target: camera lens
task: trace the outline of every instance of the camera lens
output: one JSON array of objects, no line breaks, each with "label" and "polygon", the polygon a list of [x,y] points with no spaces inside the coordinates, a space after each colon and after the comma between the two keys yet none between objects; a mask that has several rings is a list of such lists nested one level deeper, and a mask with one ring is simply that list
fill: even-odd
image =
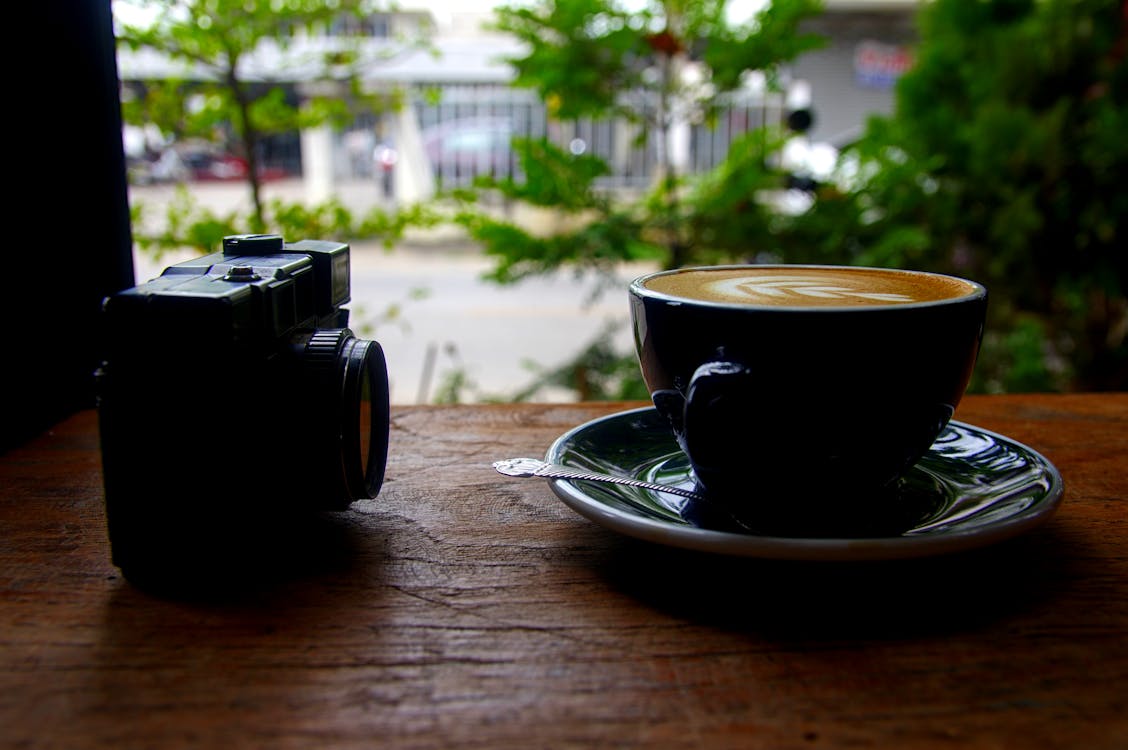
[{"label": "camera lens", "polygon": [[376,497],[383,480],[387,452],[389,399],[386,364],[380,345],[373,341],[350,338],[345,342],[341,356],[343,370],[341,398],[344,433],[343,453],[345,477],[351,499]]},{"label": "camera lens", "polygon": [[320,457],[316,471],[327,487],[336,488],[322,506],[338,509],[358,499],[375,497],[383,481],[387,457],[389,422],[389,394],[386,364],[382,349],[377,342],[358,339],[347,329],[322,329],[312,333],[305,348],[305,368],[310,377],[313,454]]}]

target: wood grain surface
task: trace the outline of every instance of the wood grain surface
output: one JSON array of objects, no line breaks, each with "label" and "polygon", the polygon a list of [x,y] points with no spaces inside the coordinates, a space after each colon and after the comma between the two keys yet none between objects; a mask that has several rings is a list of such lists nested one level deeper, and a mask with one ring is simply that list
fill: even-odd
[{"label": "wood grain surface", "polygon": [[956,418],[1029,444],[1054,462],[1065,477],[1066,499],[1049,523],[1020,538],[978,551],[933,559],[880,563],[793,563],[729,558],[664,548],[619,536],[581,518],[559,502],[544,481],[502,478],[489,465],[495,459],[542,453],[556,436],[584,421],[638,404],[524,405],[418,407],[394,409],[388,477],[380,497],[342,513],[311,518],[298,535],[281,541],[269,577],[211,596],[169,599],[135,589],[110,563],[104,520],[96,420],[84,411],[0,460],[0,745],[10,748],[351,747],[439,748],[704,747],[763,748],[1128,748],[1128,394],[967,397]]}]

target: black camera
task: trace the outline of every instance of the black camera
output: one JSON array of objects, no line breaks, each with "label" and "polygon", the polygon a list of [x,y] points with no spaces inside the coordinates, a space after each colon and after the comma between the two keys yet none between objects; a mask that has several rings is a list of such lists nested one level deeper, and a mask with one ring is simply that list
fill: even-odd
[{"label": "black camera", "polygon": [[324,241],[286,242],[278,235],[240,235],[224,238],[223,251],[170,266],[158,278],[108,297],[103,306],[105,357],[97,377],[107,521],[114,564],[131,580],[178,584],[238,572],[250,564],[263,564],[263,550],[281,523],[319,511],[345,510],[356,499],[375,497],[383,481],[388,445],[388,379],[381,345],[356,338],[347,327],[350,280],[349,245]]}]

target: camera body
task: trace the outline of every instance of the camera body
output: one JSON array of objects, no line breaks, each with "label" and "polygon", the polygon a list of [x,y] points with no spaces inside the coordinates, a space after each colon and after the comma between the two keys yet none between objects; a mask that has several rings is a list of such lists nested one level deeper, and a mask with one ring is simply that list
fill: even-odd
[{"label": "camera body", "polygon": [[263,545],[282,522],[317,511],[343,510],[356,499],[375,497],[383,481],[388,439],[388,386],[385,360],[379,343],[357,339],[347,327],[350,292],[349,246],[342,243],[308,240],[288,244],[278,235],[239,235],[224,238],[223,251],[170,266],[156,279],[108,297],[103,304],[104,361],[96,376],[107,518],[113,561],[128,578],[163,581],[211,577],[261,559]]}]

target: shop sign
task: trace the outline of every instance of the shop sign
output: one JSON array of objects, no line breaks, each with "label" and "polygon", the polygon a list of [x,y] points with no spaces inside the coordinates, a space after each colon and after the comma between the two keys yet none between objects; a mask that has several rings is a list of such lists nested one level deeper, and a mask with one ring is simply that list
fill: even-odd
[{"label": "shop sign", "polygon": [[863,41],[855,47],[854,60],[855,79],[859,87],[886,90],[891,89],[902,74],[910,68],[913,62],[912,54],[907,47],[882,43],[874,41]]}]

